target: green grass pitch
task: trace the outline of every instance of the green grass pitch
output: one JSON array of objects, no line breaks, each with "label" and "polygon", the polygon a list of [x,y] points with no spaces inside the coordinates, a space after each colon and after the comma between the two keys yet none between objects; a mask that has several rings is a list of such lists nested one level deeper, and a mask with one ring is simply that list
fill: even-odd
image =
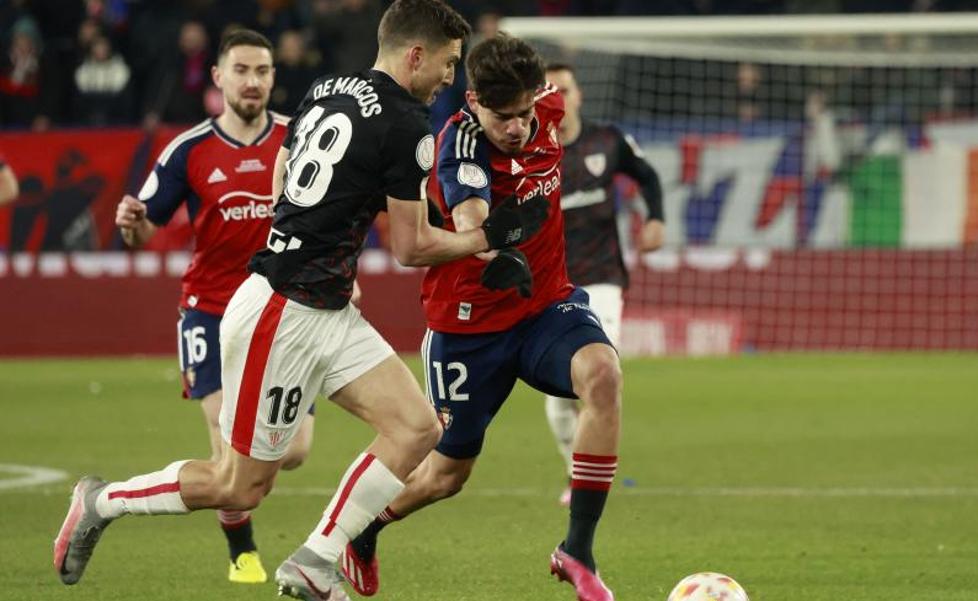
[{"label": "green grass pitch", "polygon": [[[620,601],[662,601],[679,578],[697,571],[723,571],[740,580],[755,601],[972,600],[978,598],[978,360],[975,354],[801,355],[625,361],[624,425],[618,477],[597,536],[596,554],[602,573]],[[52,541],[63,519],[72,480],[89,472],[116,479],[161,468],[171,460],[203,456],[209,451],[200,410],[180,398],[174,359],[0,361],[0,463],[64,469],[70,480],[24,488],[0,486],[0,600],[243,600],[276,598],[275,585],[230,585],[226,580],[226,551],[212,511],[181,517],[125,518],[109,528],[82,582],[73,588],[60,585],[51,563]],[[388,529],[381,538],[381,601],[573,600],[573,590],[548,576],[548,554],[563,535],[567,513],[556,505],[563,469],[546,426],[541,396],[521,385],[491,428],[484,454],[465,492]],[[327,403],[320,403],[312,459],[297,471],[280,475],[276,489],[254,516],[258,545],[270,572],[311,530],[345,467],[371,437],[366,427]],[[4,466],[0,480],[16,477]]]}]

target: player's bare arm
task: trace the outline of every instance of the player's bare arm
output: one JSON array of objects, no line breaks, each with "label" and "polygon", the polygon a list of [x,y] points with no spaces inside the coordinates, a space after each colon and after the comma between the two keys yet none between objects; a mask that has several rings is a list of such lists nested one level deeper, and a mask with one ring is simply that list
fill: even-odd
[{"label": "player's bare arm", "polygon": [[475,229],[459,232],[449,232],[429,225],[426,202],[403,201],[388,197],[388,210],[391,220],[391,245],[396,258],[404,265],[435,265],[459,258],[490,250],[514,247],[533,237],[540,229],[549,216],[549,203],[540,195],[521,203],[511,195],[480,220],[481,225]]},{"label": "player's bare arm", "polygon": [[123,239],[130,248],[138,248],[142,246],[155,234],[157,227],[146,218],[146,204],[131,195],[125,195],[117,207],[115,223],[119,227]]},{"label": "player's bare arm", "polygon": [[[485,200],[479,197],[472,197],[455,206],[452,211],[452,216],[457,231],[462,232],[480,228],[487,217],[489,213],[489,205]],[[479,258],[486,261],[492,260],[498,253],[497,251],[488,251],[475,255]]]},{"label": "player's bare arm", "polygon": [[272,191],[273,202],[277,202],[283,192],[284,186],[284,180],[286,169],[286,163],[290,154],[290,149],[282,147],[278,152],[273,170]]},{"label": "player's bare arm", "polygon": [[[396,259],[405,266],[419,266],[434,265],[489,250],[489,244],[485,231],[477,226],[468,230],[455,233],[433,227],[429,223],[427,214],[428,208],[426,202],[404,200],[388,197],[388,211],[390,218],[391,247]],[[484,200],[478,199],[482,204],[487,206]]]}]

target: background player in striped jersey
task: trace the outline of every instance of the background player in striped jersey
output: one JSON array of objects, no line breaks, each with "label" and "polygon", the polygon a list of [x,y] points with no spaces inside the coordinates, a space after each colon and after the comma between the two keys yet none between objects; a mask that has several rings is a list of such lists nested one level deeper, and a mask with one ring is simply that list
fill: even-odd
[{"label": "background player in striped jersey", "polygon": [[378,30],[379,54],[372,70],[316,79],[293,120],[274,165],[273,194],[278,200],[267,246],[248,263],[252,273],[232,296],[221,324],[223,399],[220,422],[225,447],[220,461],[175,461],[162,470],[111,483],[89,475],[76,483],[69,511],[55,543],[54,562],[65,584],[78,582],[103,531],[114,520],[128,514],[156,515],[206,509],[253,509],[271,489],[288,445],[298,431],[299,419],[319,393],[371,425],[378,436],[347,470],[321,518],[300,547],[280,565],[275,575],[280,593],[304,600],[346,600],[336,563],[350,539],[360,533],[403,488],[403,480],[438,442],[439,423],[409,369],[350,302],[359,254],[375,215],[385,206],[389,214],[393,255],[404,265],[427,265],[521,243],[541,228],[548,214],[547,202],[508,203],[496,209],[481,228],[456,234],[429,226],[423,185],[434,157],[426,107],[440,89],[450,84],[469,25],[441,0],[396,0],[384,14]]},{"label": "background player in striped jersey", "polygon": [[552,213],[538,236],[514,249],[501,250],[495,257],[469,257],[430,268],[421,291],[428,327],[422,350],[429,393],[445,430],[437,447],[409,477],[404,490],[347,549],[342,568],[348,580],[359,594],[373,595],[379,587],[375,537],[386,524],[460,491],[476,463],[488,425],[519,379],[548,394],[581,398],[583,406],[575,440],[570,522],[566,537],[551,556],[551,572],[573,584],[581,601],[609,601],[614,597],[598,575],[592,553],[593,537],[616,470],[620,412],[621,371],[615,351],[587,303],[587,293],[572,286],[566,271],[563,216],[558,209],[561,195],[559,127],[564,101],[553,86],[545,86],[543,63],[529,45],[515,37],[500,35],[473,46],[465,63],[468,79],[467,106],[453,116],[440,133],[436,147],[436,163],[428,187],[429,195],[443,210],[447,228],[465,232],[478,228],[493,207],[514,196],[524,202],[546,197]]},{"label": "background player in striped jersey", "polygon": [[[619,344],[622,318],[623,290],[628,284],[628,273],[623,259],[617,224],[619,204],[616,199],[614,176],[622,173],[638,183],[647,209],[644,223],[638,233],[636,242],[639,252],[651,252],[661,247],[664,237],[664,222],[661,187],[658,175],[631,137],[611,125],[601,125],[581,119],[582,95],[572,67],[567,64],[552,64],[547,67],[546,79],[559,90],[565,101],[565,113],[559,129],[559,139],[565,150],[561,165],[562,187],[561,208],[563,212],[568,272],[571,281],[588,291],[590,307],[600,319],[604,330],[615,345]],[[573,436],[577,429],[579,404],[576,399],[547,395],[545,401],[546,415],[560,452],[566,462],[568,474],[572,474]],[[569,486],[559,498],[564,506],[570,503],[571,492]]]},{"label": "background player in striped jersey", "polygon": [[[266,245],[273,212],[272,175],[275,160],[287,129],[287,118],[266,110],[274,81],[271,44],[262,34],[248,30],[236,30],[224,38],[212,77],[224,96],[224,112],[215,119],[209,119],[177,136],[163,151],[137,198],[126,196],[118,205],[116,221],[128,246],[139,247],[149,240],[160,226],[166,225],[181,204],[186,203],[196,238],[192,261],[183,277],[178,332],[178,347],[186,397],[199,400],[209,432],[213,460],[220,460],[223,447],[218,420],[222,403],[220,323],[229,299],[248,275],[247,264],[253,254]],[[242,583],[259,583],[267,580],[253,537],[250,511],[219,510],[217,514],[230,551],[229,580]],[[283,461],[283,469],[293,469],[304,461],[312,441],[313,419],[307,416]]]}]

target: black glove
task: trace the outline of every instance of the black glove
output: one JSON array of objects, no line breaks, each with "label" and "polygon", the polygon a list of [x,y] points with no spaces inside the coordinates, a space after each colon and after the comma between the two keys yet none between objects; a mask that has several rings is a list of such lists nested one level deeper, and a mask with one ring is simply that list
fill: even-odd
[{"label": "black glove", "polygon": [[489,262],[484,268],[481,275],[481,282],[486,288],[494,290],[504,290],[516,287],[521,297],[529,299],[532,293],[533,280],[528,261],[523,252],[514,248],[506,248],[499,251],[498,255]]},{"label": "black glove", "polygon": [[541,228],[549,213],[549,203],[543,196],[538,195],[519,205],[516,196],[510,196],[505,199],[494,209],[490,213],[482,225],[484,231],[489,244],[489,249],[501,249],[521,244],[530,238]]}]

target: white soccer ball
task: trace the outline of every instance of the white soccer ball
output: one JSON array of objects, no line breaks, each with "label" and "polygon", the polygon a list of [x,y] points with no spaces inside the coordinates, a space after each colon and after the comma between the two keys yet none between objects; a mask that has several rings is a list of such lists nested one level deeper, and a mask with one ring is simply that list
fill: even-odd
[{"label": "white soccer ball", "polygon": [[710,572],[703,572],[690,575],[681,580],[674,588],[668,596],[667,601],[749,601],[746,591],[732,578],[723,574]]}]

